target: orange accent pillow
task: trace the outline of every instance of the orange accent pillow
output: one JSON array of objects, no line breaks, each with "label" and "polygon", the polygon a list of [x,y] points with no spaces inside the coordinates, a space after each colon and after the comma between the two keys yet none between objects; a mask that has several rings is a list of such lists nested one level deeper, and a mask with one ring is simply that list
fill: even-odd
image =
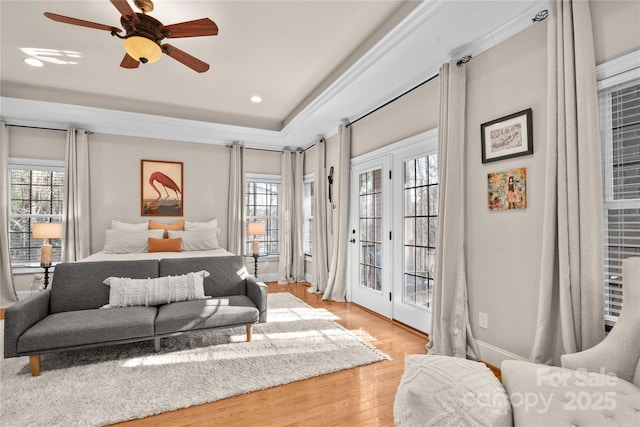
[{"label": "orange accent pillow", "polygon": [[182,238],[170,238],[164,239],[148,238],[148,252],[181,252],[181,246]]},{"label": "orange accent pillow", "polygon": [[167,224],[154,220],[149,220],[149,230],[158,229],[164,229],[165,231],[164,238],[167,239],[168,235],[167,231],[184,231],[184,227],[185,221],[181,220],[175,221]]}]

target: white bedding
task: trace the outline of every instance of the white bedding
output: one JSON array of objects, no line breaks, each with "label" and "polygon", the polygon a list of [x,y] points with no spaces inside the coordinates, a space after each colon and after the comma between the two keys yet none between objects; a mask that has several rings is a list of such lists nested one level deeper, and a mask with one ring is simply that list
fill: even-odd
[{"label": "white bedding", "polygon": [[216,248],[218,249],[194,251],[170,252],[132,253],[114,254],[101,251],[93,254],[88,257],[76,262],[104,261],[117,260],[137,260],[175,258],[207,257],[230,256],[235,255],[222,248]]}]

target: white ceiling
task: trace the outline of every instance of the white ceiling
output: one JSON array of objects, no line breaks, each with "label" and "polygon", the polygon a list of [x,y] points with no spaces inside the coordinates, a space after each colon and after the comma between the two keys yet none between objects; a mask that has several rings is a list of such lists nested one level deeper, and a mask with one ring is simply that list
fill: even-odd
[{"label": "white ceiling", "polygon": [[[8,123],[54,127],[76,126],[102,133],[142,136],[220,144],[238,140],[249,146],[273,148],[309,146],[317,136],[334,134],[341,119],[353,120],[434,75],[443,62],[469,54],[476,55],[529,25],[534,14],[547,4],[538,0],[504,1],[402,1],[398,0],[316,1],[185,1],[157,0],[150,15],[167,25],[209,16],[221,28],[218,37],[171,39],[170,43],[212,65],[208,72],[199,74],[165,55],[160,61],[131,70],[118,67],[124,53],[121,40],[104,31],[53,22],[42,15],[46,11],[121,28],[118,11],[108,0],[62,1],[0,0],[0,96],[1,118]],[[22,62],[33,49],[50,49],[53,53],[39,52],[38,56],[77,64],[57,64],[46,62],[43,68],[33,68]],[[261,95],[263,102],[255,105],[248,100],[253,95]]]}]

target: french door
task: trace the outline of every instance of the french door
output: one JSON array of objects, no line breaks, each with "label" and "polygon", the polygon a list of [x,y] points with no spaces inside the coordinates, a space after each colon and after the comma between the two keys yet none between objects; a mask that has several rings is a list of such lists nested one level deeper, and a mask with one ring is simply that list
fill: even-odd
[{"label": "french door", "polygon": [[435,131],[422,136],[419,143],[412,139],[392,151],[368,160],[354,161],[351,174],[350,245],[351,300],[386,317],[394,319],[424,332],[429,330],[431,295],[433,284],[437,230],[438,194],[437,135]]},{"label": "french door", "polygon": [[391,229],[391,219],[390,181],[388,177],[390,166],[390,158],[384,157],[364,162],[354,166],[351,175],[351,233],[350,237],[351,249],[351,293],[353,301],[386,317],[391,317],[392,313],[391,309],[390,266],[391,241],[388,234]]}]

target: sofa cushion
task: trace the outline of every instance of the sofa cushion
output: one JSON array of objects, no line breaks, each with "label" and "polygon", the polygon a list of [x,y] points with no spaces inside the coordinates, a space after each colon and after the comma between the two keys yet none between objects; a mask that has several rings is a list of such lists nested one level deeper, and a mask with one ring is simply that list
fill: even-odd
[{"label": "sofa cushion", "polygon": [[214,299],[180,302],[159,306],[156,322],[156,335],[163,335],[201,329],[250,324],[258,322],[259,311],[248,297],[240,295]]},{"label": "sofa cushion", "polygon": [[155,306],[175,302],[211,298],[204,295],[203,284],[203,279],[209,275],[207,271],[192,272],[178,276],[166,276],[154,278],[136,279],[121,277],[109,277],[103,282],[110,287],[109,303],[102,308],[140,306]]},{"label": "sofa cushion", "polygon": [[248,274],[244,262],[244,257],[240,256],[226,256],[222,257],[209,257],[189,258],[163,259],[160,265],[160,276],[179,275],[194,271],[207,270],[211,275],[204,280],[204,287],[205,295],[216,297],[221,296],[246,295],[246,287],[245,278]]},{"label": "sofa cushion", "polygon": [[129,308],[118,308],[110,310],[81,310],[58,313],[50,315],[34,325],[20,336],[17,348],[19,353],[34,353],[42,351],[55,350],[80,346],[88,346],[100,343],[114,343],[125,340],[152,339],[154,332],[154,323],[157,313],[157,307],[131,307]]},{"label": "sofa cushion", "polygon": [[139,260],[137,261],[106,261],[71,263],[61,263],[56,266],[51,287],[50,309],[51,313],[56,313],[77,310],[85,310],[99,308],[109,303],[109,287],[104,285],[102,281],[111,276],[122,276],[134,278],[149,278],[158,277],[159,260]]},{"label": "sofa cushion", "polygon": [[537,364],[525,361],[505,360],[501,366],[502,379],[511,402],[514,425],[535,427],[569,425],[598,427],[605,426],[640,426],[640,389],[629,382],[611,375]]}]

